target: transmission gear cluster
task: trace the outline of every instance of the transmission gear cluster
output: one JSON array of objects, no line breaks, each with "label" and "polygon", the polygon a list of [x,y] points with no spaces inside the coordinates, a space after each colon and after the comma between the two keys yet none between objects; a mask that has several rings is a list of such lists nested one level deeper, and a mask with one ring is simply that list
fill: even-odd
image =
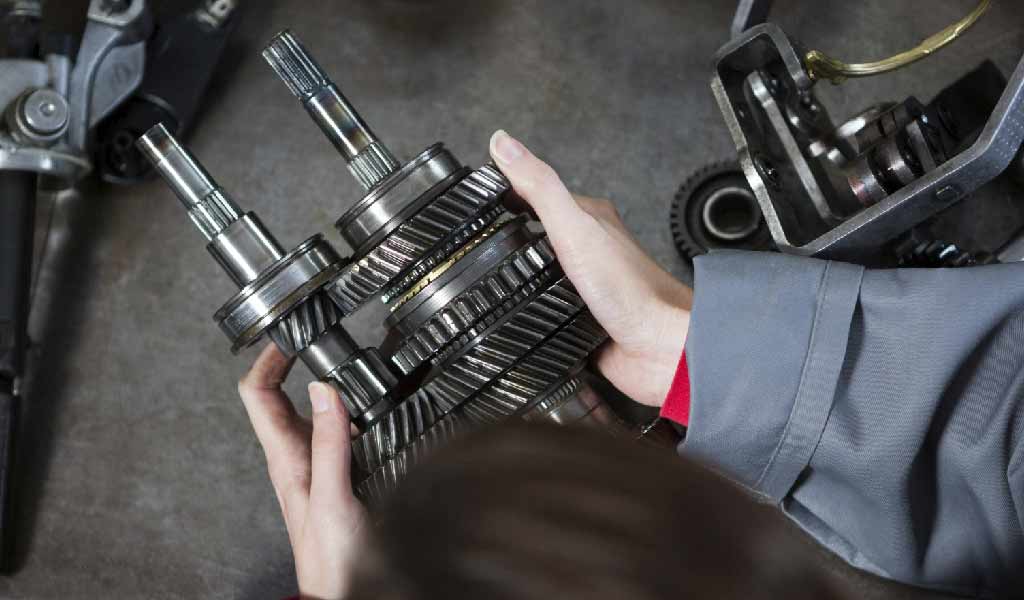
[{"label": "transmission gear cluster", "polygon": [[[262,54],[345,160],[349,170],[366,195],[336,221],[335,226],[355,254],[344,259],[319,235],[286,252],[255,214],[243,212],[188,152],[160,125],[143,136],[137,144],[177,194],[208,243],[208,250],[240,289],[214,316],[237,352],[266,335],[286,354],[297,356],[320,379],[337,388],[360,433],[353,443],[356,490],[371,500],[392,489],[411,465],[430,449],[466,429],[514,418],[594,425],[621,433],[631,431],[583,378],[578,377],[588,358],[608,337],[562,271],[545,234],[504,208],[511,184],[493,164],[469,169],[439,142],[403,164],[388,150],[295,36],[286,31],[276,36]],[[344,328],[343,320],[377,297],[392,308],[384,324],[388,333],[379,348],[360,348]]]}]

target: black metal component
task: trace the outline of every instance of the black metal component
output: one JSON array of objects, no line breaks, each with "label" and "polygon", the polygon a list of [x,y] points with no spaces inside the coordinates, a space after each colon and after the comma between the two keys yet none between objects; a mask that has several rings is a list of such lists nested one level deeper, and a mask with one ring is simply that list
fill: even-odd
[{"label": "black metal component", "polygon": [[680,188],[673,201],[670,216],[670,222],[673,240],[681,256],[688,261],[715,248],[726,248],[756,250],[773,250],[774,245],[757,201],[742,172],[734,162],[722,161],[704,167],[689,177]]},{"label": "black metal component", "polygon": [[57,54],[65,56],[72,61],[76,60],[86,24],[90,4],[89,0],[43,0],[42,5],[42,17],[39,35],[40,55]]},{"label": "black metal component", "polygon": [[36,184],[37,176],[33,173],[9,171],[0,171],[0,573],[7,570],[12,542],[11,507],[12,503],[11,476],[14,462],[13,453],[17,428],[20,381],[24,371],[28,344],[27,329],[29,295],[32,261]]},{"label": "black metal component", "polygon": [[956,268],[983,265],[999,262],[995,256],[986,252],[971,252],[964,249],[955,244],[939,240],[927,239],[911,234],[893,245],[893,251],[899,267],[934,268]]},{"label": "black metal component", "polygon": [[134,145],[135,140],[158,123],[163,123],[172,134],[179,135],[191,125],[200,109],[202,100],[239,19],[236,3],[232,1],[200,0],[197,7],[188,12],[157,23],[154,36],[148,43],[144,79],[133,96],[98,126],[95,163],[104,180],[120,184],[131,184],[146,178],[152,171],[150,164]]}]

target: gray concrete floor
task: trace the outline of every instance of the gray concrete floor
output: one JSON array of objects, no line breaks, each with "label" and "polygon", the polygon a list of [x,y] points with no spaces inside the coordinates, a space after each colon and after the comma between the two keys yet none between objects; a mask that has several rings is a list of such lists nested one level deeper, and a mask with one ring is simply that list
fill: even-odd
[{"label": "gray concrete floor", "polygon": [[[20,571],[0,581],[0,598],[117,598],[281,597],[295,591],[290,553],[262,457],[235,392],[235,383],[255,355],[252,351],[233,358],[209,316],[232,292],[169,191],[156,182],[133,188],[89,187],[83,197],[58,201],[33,316],[34,347],[17,482]],[[671,196],[687,173],[716,158],[735,155],[709,91],[710,57],[725,40],[734,2],[667,0],[460,1],[444,0],[321,1],[317,2],[245,0],[247,14],[190,145],[242,205],[257,211],[286,245],[325,229],[358,195],[339,159],[259,58],[260,45],[279,29],[290,26],[307,42],[386,142],[402,157],[410,157],[434,140],[443,140],[469,165],[485,161],[487,138],[495,128],[507,128],[556,166],[572,189],[614,199],[642,245],[677,276],[689,276],[671,245],[666,219]],[[793,36],[843,58],[869,59],[900,50],[960,17],[972,1],[862,2],[777,0],[774,16]],[[852,113],[877,100],[930,95],[989,56],[1008,74],[1024,47],[1021,15],[1014,2],[997,2],[969,38],[938,57],[889,76],[821,90],[835,118]],[[925,597],[850,573],[823,554],[838,576],[851,579],[864,597]],[[369,343],[379,334],[380,314],[356,318],[354,334]],[[289,385],[298,398],[305,372]]]}]

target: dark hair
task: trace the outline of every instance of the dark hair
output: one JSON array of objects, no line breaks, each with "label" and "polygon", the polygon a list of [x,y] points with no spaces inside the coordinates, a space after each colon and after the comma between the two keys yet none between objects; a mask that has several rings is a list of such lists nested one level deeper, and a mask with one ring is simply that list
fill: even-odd
[{"label": "dark hair", "polygon": [[449,599],[678,599],[690,596],[704,598],[838,598],[803,547],[793,541],[777,510],[757,503],[732,484],[700,466],[666,451],[581,429],[518,424],[469,435],[440,450],[415,469],[400,488],[379,508],[381,521],[354,576],[353,597],[402,600]]}]

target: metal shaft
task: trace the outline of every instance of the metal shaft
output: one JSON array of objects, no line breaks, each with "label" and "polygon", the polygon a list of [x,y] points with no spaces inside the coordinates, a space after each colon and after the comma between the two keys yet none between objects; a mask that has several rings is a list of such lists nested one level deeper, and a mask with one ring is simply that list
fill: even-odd
[{"label": "metal shaft", "polygon": [[400,163],[376,137],[365,122],[306,49],[290,31],[286,30],[275,36],[264,50],[263,56],[292,92],[302,103],[306,110],[345,159],[352,174],[366,190],[370,190],[380,182],[399,169]]},{"label": "metal shaft", "polygon": [[207,248],[237,285],[243,286],[255,280],[263,270],[285,255],[282,247],[253,213],[243,213],[189,151],[182,146],[161,123],[152,128],[137,141],[137,147],[147,157],[184,205],[193,221],[209,242]]},{"label": "metal shaft", "polygon": [[224,193],[209,174],[188,150],[182,147],[161,122],[153,127],[137,140],[137,147],[150,161],[181,201],[200,230],[209,241],[241,217],[241,211]]}]

